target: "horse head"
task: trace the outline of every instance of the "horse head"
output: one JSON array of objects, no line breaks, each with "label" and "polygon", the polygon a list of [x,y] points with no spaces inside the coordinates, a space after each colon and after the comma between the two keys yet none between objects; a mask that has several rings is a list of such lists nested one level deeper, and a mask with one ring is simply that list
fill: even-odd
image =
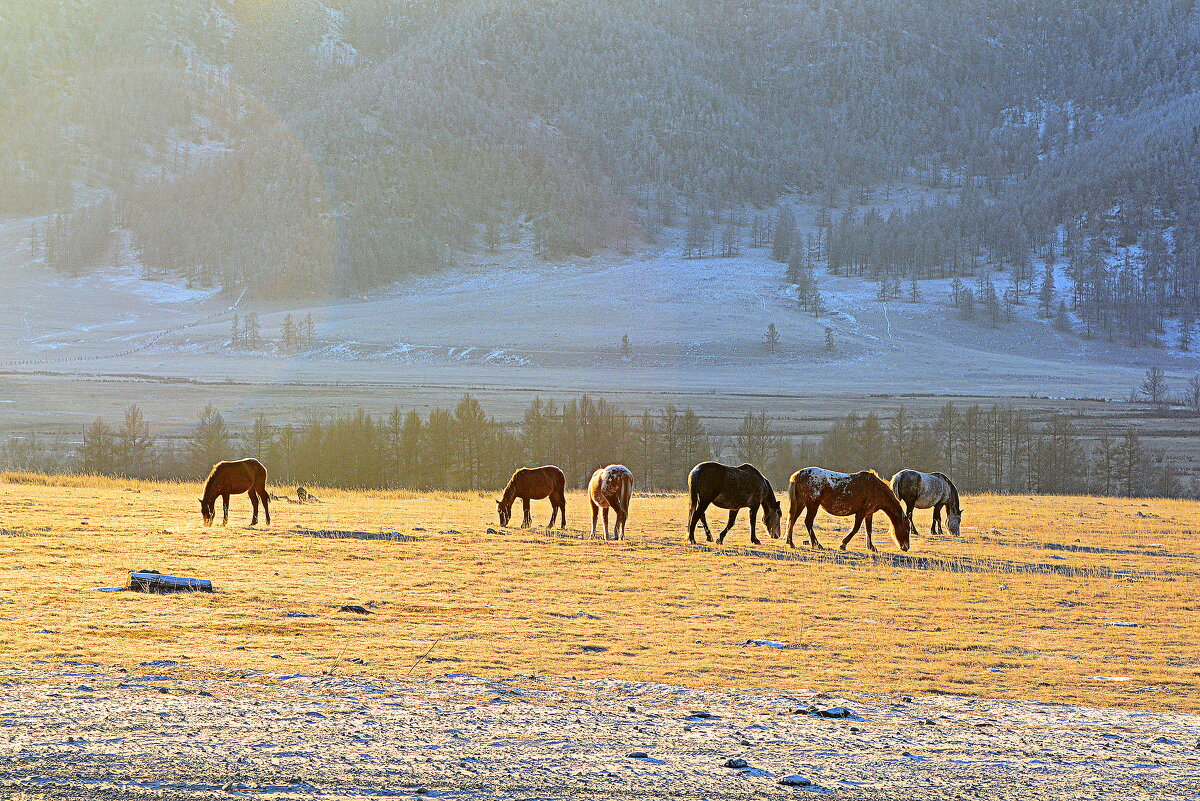
[{"label": "horse head", "polygon": [[903,552],[907,552],[910,547],[910,529],[911,527],[909,519],[905,514],[902,513],[892,519],[892,524],[893,534],[898,545]]},{"label": "horse head", "polygon": [[203,525],[208,526],[212,525],[215,515],[215,499],[210,502],[206,502],[204,498],[199,499]]},{"label": "horse head", "polygon": [[772,495],[767,498],[763,504],[764,522],[770,535],[774,539],[779,539],[781,535],[782,506],[776,498]]},{"label": "horse head", "polygon": [[950,533],[956,537],[960,537],[960,526],[962,514],[962,508],[955,512],[947,512],[947,516],[946,520]]},{"label": "horse head", "polygon": [[508,525],[511,517],[511,503],[507,504],[507,506],[503,500],[496,500],[499,518],[499,524],[503,527]]}]

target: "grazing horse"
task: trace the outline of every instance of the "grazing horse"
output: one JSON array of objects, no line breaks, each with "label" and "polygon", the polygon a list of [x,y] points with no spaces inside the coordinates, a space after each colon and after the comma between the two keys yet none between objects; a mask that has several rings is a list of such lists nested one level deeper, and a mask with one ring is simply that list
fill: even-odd
[{"label": "grazing horse", "polygon": [[205,526],[211,525],[215,517],[215,502],[219,495],[223,501],[223,525],[228,525],[229,495],[244,493],[249,495],[252,507],[252,519],[250,525],[256,525],[258,518],[258,507],[261,500],[267,524],[270,525],[269,494],[266,489],[267,470],[257,459],[248,458],[235,461],[220,461],[213,467],[207,479],[200,503],[203,522]]},{"label": "grazing horse", "polygon": [[715,462],[703,462],[694,467],[688,478],[690,498],[688,532],[688,543],[695,544],[695,527],[698,522],[702,524],[709,542],[714,541],[704,513],[710,504],[730,511],[728,523],[718,536],[717,541],[720,545],[734,524],[739,508],[749,507],[750,523],[750,539],[753,544],[761,544],[755,529],[759,506],[763,508],[764,522],[771,536],[776,539],[780,537],[781,506],[769,482],[758,469],[749,464],[731,467]]},{"label": "grazing horse", "polygon": [[565,476],[562,470],[556,466],[547,465],[535,468],[520,468],[513,474],[505,488],[502,497],[497,503],[500,525],[507,526],[511,518],[512,506],[516,498],[521,498],[523,506],[523,517],[522,528],[529,527],[532,523],[530,511],[530,500],[549,498],[552,506],[552,514],[548,527],[553,527],[556,518],[561,511],[560,527],[566,528]]},{"label": "grazing horse", "polygon": [[604,468],[596,470],[590,480],[588,490],[593,515],[591,536],[595,538],[598,512],[603,508],[603,520],[606,542],[609,538],[609,507],[614,510],[616,519],[613,531],[619,541],[624,537],[629,504],[634,484],[633,473],[624,465],[610,465]]},{"label": "grazing horse", "polygon": [[791,475],[789,487],[790,506],[787,544],[793,547],[793,528],[802,508],[805,510],[805,525],[808,531],[810,546],[821,549],[813,528],[813,522],[820,507],[834,516],[855,516],[854,526],[841,543],[841,550],[845,549],[865,520],[867,547],[872,552],[877,551],[872,540],[872,515],[881,510],[890,518],[896,541],[902,551],[909,551],[910,522],[896,496],[886,482],[871,470],[848,474],[810,466]]},{"label": "grazing horse", "polygon": [[891,478],[891,488],[906,508],[906,514],[914,531],[916,526],[913,517],[914,508],[933,508],[933,513],[930,534],[944,533],[941,518],[941,509],[946,506],[948,528],[955,537],[960,536],[960,527],[962,512],[958,491],[952,481],[944,474],[939,472],[925,473],[910,469],[902,469]]}]

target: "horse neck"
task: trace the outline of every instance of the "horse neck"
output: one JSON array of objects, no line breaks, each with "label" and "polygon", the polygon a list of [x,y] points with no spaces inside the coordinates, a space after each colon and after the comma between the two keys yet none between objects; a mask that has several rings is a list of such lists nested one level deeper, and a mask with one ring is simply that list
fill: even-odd
[{"label": "horse neck", "polygon": [[887,515],[894,525],[898,520],[904,516],[902,508],[898,499],[886,484],[880,484],[877,489],[879,509]]},{"label": "horse neck", "polygon": [[516,497],[516,481],[511,479],[504,489],[501,499],[501,503],[510,508]]},{"label": "horse neck", "polygon": [[949,488],[950,497],[949,502],[949,511],[954,514],[961,514],[959,494],[955,485],[946,475],[939,476],[945,481]]},{"label": "horse neck", "polygon": [[213,501],[220,494],[217,487],[217,476],[215,471],[207,479],[203,492],[203,500],[207,503]]}]

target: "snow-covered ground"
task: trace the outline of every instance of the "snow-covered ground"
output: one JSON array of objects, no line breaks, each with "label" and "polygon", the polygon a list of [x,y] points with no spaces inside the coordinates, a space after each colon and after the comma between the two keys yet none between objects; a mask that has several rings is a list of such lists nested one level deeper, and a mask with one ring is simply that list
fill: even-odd
[{"label": "snow-covered ground", "polygon": [[125,673],[77,662],[38,670],[0,670],[0,722],[4,727],[2,791],[44,798],[211,798],[220,795],[274,799],[407,797],[468,798],[792,798],[812,794],[867,799],[1021,798],[1026,799],[1193,798],[1200,794],[1200,715],[1103,709],[1035,702],[974,699],[951,695],[923,697],[802,692],[702,690],[626,680],[578,681],[531,676],[497,680],[453,672],[445,677],[384,679],[216,671],[151,660]]},{"label": "snow-covered ground", "polygon": [[[861,396],[914,394],[1007,398],[1045,397],[1125,399],[1150,365],[1161,364],[1176,391],[1200,365],[1197,356],[1081,339],[1058,331],[1036,315],[1034,298],[1001,327],[959,320],[950,303],[949,281],[921,282],[922,303],[878,302],[873,282],[817,273],[829,315],[818,319],[798,308],[781,266],[757,248],[732,258],[682,260],[674,232],[666,232],[662,244],[639,252],[552,263],[541,262],[522,245],[508,245],[441,272],[411,277],[362,298],[325,297],[291,304],[252,303],[170,281],[147,280],[130,248],[119,248],[113,264],[74,278],[55,273],[29,257],[29,220],[0,221],[0,278],[7,290],[0,302],[0,369],[27,373],[48,371],[80,377],[146,375],[181,381],[305,385],[387,384],[394,404],[408,405],[402,386],[443,386],[450,398],[471,387],[533,391],[748,396]],[[277,341],[285,315],[315,318],[315,343],[302,353],[286,353],[270,343],[258,353],[231,349],[228,345],[233,313],[258,312],[265,338]],[[774,323],[782,336],[778,351],[770,354],[763,343],[767,325]],[[826,327],[832,330],[836,352],[824,350]],[[622,356],[620,343],[628,335],[632,355]],[[1064,276],[1057,289],[1069,291]]]}]

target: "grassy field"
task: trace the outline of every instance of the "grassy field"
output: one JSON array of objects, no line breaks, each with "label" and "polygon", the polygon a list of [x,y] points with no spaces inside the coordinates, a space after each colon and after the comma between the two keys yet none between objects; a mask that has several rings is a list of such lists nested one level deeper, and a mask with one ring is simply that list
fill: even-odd
[{"label": "grassy field", "polygon": [[[750,549],[744,518],[720,549],[686,546],[682,496],[634,497],[627,542],[589,540],[587,502],[578,492],[568,498],[570,528],[564,533],[498,528],[490,494],[317,491],[323,502],[305,505],[276,502],[273,525],[250,528],[247,498],[235,498],[228,529],[201,527],[197,485],[150,484],[103,479],[3,475],[0,486],[0,652],[11,667],[77,660],[129,667],[159,658],[229,670],[399,677],[462,672],[498,676],[523,674],[660,681],[694,687],[807,689],[845,694],[861,691],[1038,699],[1111,706],[1200,711],[1199,503],[1099,498],[978,496],[966,498],[962,538],[918,536],[910,553],[902,556],[885,532],[876,537],[882,553],[871,557],[859,537],[848,554],[789,551],[780,539]],[[122,583],[131,568],[210,578],[217,593],[168,596],[96,592],[91,588]],[[848,520],[820,516],[823,531],[845,531]],[[354,532],[397,532],[392,541],[347,537]],[[366,606],[372,614],[338,611],[346,604]],[[535,503],[535,520],[544,524],[550,510]],[[746,644],[753,639],[785,643],[785,648]]]}]

